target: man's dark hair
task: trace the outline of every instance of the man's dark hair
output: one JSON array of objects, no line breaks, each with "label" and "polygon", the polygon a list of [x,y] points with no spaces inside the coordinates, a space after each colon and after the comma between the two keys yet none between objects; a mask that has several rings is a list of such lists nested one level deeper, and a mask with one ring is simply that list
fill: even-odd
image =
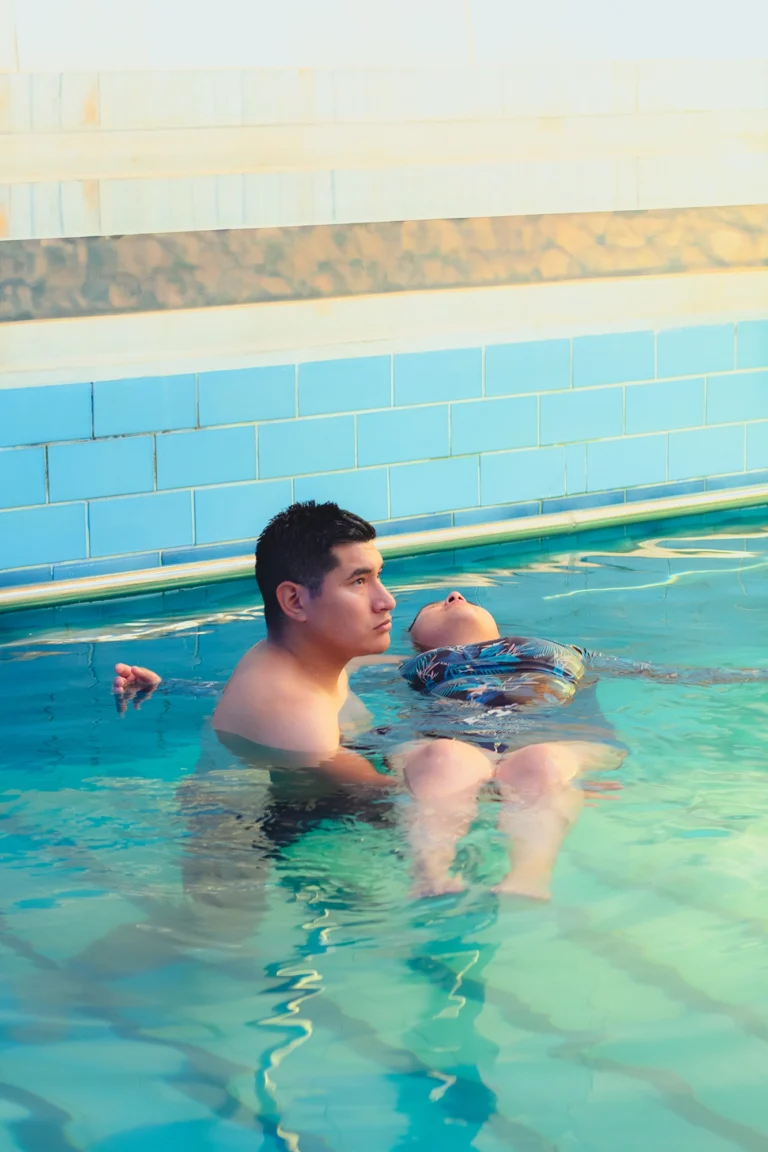
[{"label": "man's dark hair", "polygon": [[293,504],[273,517],[259,536],[256,549],[256,577],[264,604],[265,619],[268,631],[278,634],[285,619],[276,596],[276,590],[283,581],[290,581],[307,587],[312,595],[318,594],[325,577],[338,563],[332,551],[334,545],[369,542],[376,537],[376,531],[369,522],[331,502],[317,504],[314,500]]}]

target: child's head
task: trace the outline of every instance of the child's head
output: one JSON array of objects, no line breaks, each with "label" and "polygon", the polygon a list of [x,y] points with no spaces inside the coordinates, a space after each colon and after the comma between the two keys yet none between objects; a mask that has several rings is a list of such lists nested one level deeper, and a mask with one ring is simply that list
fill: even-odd
[{"label": "child's head", "polygon": [[418,613],[409,630],[414,645],[421,650],[477,643],[499,638],[498,626],[490,613],[479,605],[469,602],[457,591],[453,591],[443,600],[435,601],[424,606]]}]

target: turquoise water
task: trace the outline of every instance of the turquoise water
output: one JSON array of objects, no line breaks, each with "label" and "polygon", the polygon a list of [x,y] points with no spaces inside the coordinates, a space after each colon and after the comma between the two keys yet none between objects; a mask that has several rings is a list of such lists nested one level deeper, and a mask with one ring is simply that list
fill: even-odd
[{"label": "turquoise water", "polygon": [[[0,1152],[263,1150],[306,1152],[521,1149],[530,1152],[768,1149],[768,844],[767,684],[695,687],[621,679],[600,682],[599,704],[631,751],[620,771],[622,790],[585,808],[560,853],[549,904],[526,904],[491,893],[505,855],[487,808],[462,847],[459,862],[469,886],[460,896],[410,900],[407,846],[398,820],[324,822],[276,855],[208,806],[184,802],[212,699],[161,695],[119,719],[108,688],[117,658],[181,677],[224,679],[243,650],[264,634],[252,584],[241,583],[0,618],[2,816],[0,850]],[[389,563],[388,580],[398,599],[394,645],[407,652],[405,629],[419,605],[457,586],[495,613],[504,631],[542,635],[639,660],[707,666],[768,665],[768,510],[744,518],[705,520],[551,544],[546,552],[498,547]],[[420,703],[382,673],[358,682],[378,724]],[[236,766],[219,781],[238,811],[258,805],[259,789]]]}]

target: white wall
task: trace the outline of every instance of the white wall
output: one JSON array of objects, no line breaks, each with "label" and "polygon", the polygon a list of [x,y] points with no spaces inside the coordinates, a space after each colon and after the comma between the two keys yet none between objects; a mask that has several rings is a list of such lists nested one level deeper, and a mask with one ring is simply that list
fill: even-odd
[{"label": "white wall", "polygon": [[430,218],[768,203],[768,1],[757,0],[616,0],[323,0],[51,0],[0,0],[0,239]]},{"label": "white wall", "polygon": [[0,68],[18,68],[25,71],[59,71],[233,67],[382,67],[479,64],[551,58],[605,59],[754,58],[765,56],[768,42],[768,7],[763,0],[607,0],[385,0],[216,0],[67,0],[0,0]]},{"label": "white wall", "polygon": [[407,219],[768,203],[768,61],[583,62],[550,60],[538,65],[402,69],[254,69],[0,74],[0,237],[17,238],[280,226]]}]

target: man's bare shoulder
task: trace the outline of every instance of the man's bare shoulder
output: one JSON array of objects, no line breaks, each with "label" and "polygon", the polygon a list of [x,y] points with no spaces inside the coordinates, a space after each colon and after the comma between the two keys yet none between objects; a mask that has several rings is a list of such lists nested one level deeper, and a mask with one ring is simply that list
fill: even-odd
[{"label": "man's bare shoulder", "polygon": [[296,664],[289,655],[262,643],[249,650],[240,661],[228,683],[213,718],[214,728],[272,748],[313,753],[327,753],[337,747],[339,738],[338,717],[339,704],[329,699]]}]

